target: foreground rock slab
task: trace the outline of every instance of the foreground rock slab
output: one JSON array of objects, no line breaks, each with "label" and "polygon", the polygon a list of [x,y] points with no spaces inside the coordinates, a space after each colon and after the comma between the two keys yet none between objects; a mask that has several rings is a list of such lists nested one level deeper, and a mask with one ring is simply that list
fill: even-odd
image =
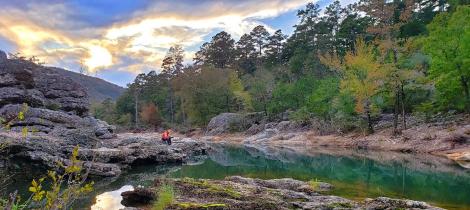
[{"label": "foreground rock slab", "polygon": [[176,194],[173,203],[165,209],[271,209],[275,210],[294,209],[405,209],[441,209],[431,206],[424,202],[394,199],[382,197],[374,199],[367,199],[361,202],[354,201],[337,196],[327,195],[328,190],[334,187],[328,183],[316,182],[304,182],[288,178],[284,179],[263,180],[259,179],[246,178],[238,176],[227,177],[223,180],[215,180],[193,179],[189,178],[177,179],[157,178],[154,183],[153,187],[148,189],[138,188],[132,191],[122,193],[124,199],[121,204],[134,208],[148,209],[154,201],[158,201],[158,194],[156,193],[161,186],[166,185],[172,185]]}]

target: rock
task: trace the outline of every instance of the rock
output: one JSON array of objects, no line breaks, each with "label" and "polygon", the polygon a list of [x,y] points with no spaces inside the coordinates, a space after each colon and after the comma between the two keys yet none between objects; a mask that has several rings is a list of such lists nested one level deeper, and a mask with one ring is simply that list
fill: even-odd
[{"label": "rock", "polygon": [[251,184],[255,184],[263,187],[275,189],[286,189],[294,191],[306,191],[307,187],[313,191],[327,191],[333,188],[331,184],[320,182],[316,182],[315,189],[308,183],[290,178],[278,179],[267,180],[257,179],[246,178],[238,176],[227,177],[226,180],[232,181],[240,183]]},{"label": "rock", "polygon": [[137,188],[132,191],[128,191],[121,193],[121,195],[123,199],[121,202],[122,205],[127,206],[134,206],[134,207],[138,206],[142,206],[150,204],[155,198],[155,192],[148,189],[141,188]]},{"label": "rock", "polygon": [[212,135],[216,135],[229,132],[239,131],[243,129],[244,124],[243,120],[243,116],[242,114],[232,113],[223,113],[219,115],[218,115],[211,119],[207,127],[207,133],[205,134]]},{"label": "rock", "polygon": [[[325,195],[325,191],[321,194],[317,187],[312,185],[307,182],[291,179],[284,179],[262,180],[236,176],[234,177],[228,177],[223,180],[216,180],[194,179],[188,178],[178,179],[156,178],[154,182],[154,186],[146,190],[141,197],[145,202],[156,198],[147,192],[154,192],[160,188],[162,183],[168,183],[172,185],[176,194],[173,203],[166,209],[206,209],[210,206],[219,207],[213,209],[279,209],[283,210],[292,209],[397,209],[401,208],[410,209],[440,209],[431,206],[423,202],[385,198],[369,199],[364,202],[358,202],[337,196]],[[325,189],[326,190],[331,189],[331,185],[324,183]],[[136,191],[132,195],[139,195]],[[142,206],[147,209],[150,206]]]},{"label": "rock", "polygon": [[253,125],[263,124],[265,116],[263,112],[257,112],[255,113],[240,114],[238,113],[223,113],[216,116],[211,119],[207,127],[206,135],[217,135],[225,133],[244,131]]},{"label": "rock", "polygon": [[245,131],[245,134],[248,135],[254,135],[259,133],[263,131],[265,126],[264,124],[253,124],[249,129]]},{"label": "rock", "polygon": [[273,127],[276,129],[282,132],[286,131],[289,132],[296,131],[302,128],[303,126],[299,123],[292,121],[282,121]]},{"label": "rock", "polygon": [[[43,108],[23,107],[25,106],[17,104],[15,105],[7,105],[1,108],[0,109],[0,116],[4,116],[5,119],[11,119],[10,124],[14,131],[16,127],[22,128],[20,127],[28,126],[30,131],[47,133],[56,136],[64,137],[64,140],[71,140],[67,137],[76,138],[77,136],[83,136],[83,138],[88,139],[95,137],[102,139],[107,139],[112,138],[116,135],[114,133],[115,127],[109,125],[105,122],[91,117],[82,118],[76,115],[65,112],[51,110]],[[24,119],[20,120],[16,117],[20,112],[24,112]]]},{"label": "rock", "polygon": [[189,139],[175,139],[171,146],[162,143],[160,139],[139,137],[119,136],[112,139],[89,139],[90,134],[82,133],[87,131],[73,130],[77,133],[70,133],[71,131],[61,138],[50,135],[32,135],[26,138],[11,133],[0,133],[0,142],[6,143],[7,147],[8,155],[12,157],[20,157],[40,162],[50,168],[56,168],[58,162],[63,162],[66,166],[69,162],[69,157],[75,145],[80,145],[78,158],[83,161],[83,168],[90,169],[90,174],[100,176],[112,177],[120,175],[124,169],[137,164],[153,164],[182,163],[189,162],[206,156],[207,144]]},{"label": "rock", "polygon": [[246,138],[243,142],[245,144],[261,144],[266,143],[274,136],[280,132],[276,129],[265,129],[264,131],[256,135]]},{"label": "rock", "polygon": [[367,199],[365,203],[366,209],[383,209],[387,210],[398,209],[425,209],[436,210],[440,210],[441,208],[434,207],[424,202],[409,200],[405,200],[395,199],[384,197],[379,197],[375,199]]},{"label": "rock", "polygon": [[[89,106],[89,100],[85,89],[71,79],[63,76],[53,68],[41,66],[29,61],[20,59],[7,59],[0,63],[0,106],[0,117],[6,119],[10,124],[13,131],[21,131],[26,127],[29,131],[40,132],[64,138],[67,141],[74,143],[77,139],[80,136],[80,145],[86,144],[85,140],[94,138],[107,139],[115,137],[114,133],[115,127],[109,125],[105,122],[98,120],[88,116]],[[21,111],[24,115],[24,119],[19,119],[18,116]],[[73,139],[67,139],[70,134]],[[85,138],[81,138],[85,135],[89,135]],[[22,105],[27,103],[27,107]],[[75,135],[80,132],[81,135]]]},{"label": "rock", "polygon": [[8,58],[7,59],[7,54],[3,51],[0,50],[0,62],[6,61]]}]

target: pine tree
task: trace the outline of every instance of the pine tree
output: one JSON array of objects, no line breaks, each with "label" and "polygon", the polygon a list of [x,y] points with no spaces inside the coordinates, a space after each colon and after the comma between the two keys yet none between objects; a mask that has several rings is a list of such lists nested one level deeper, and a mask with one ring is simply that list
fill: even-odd
[{"label": "pine tree", "polygon": [[266,54],[268,58],[268,60],[271,60],[271,62],[280,63],[281,59],[283,43],[287,36],[283,34],[281,30],[277,30],[273,35],[268,38],[268,42],[266,45]]},{"label": "pine tree", "polygon": [[260,25],[257,25],[250,33],[250,34],[252,37],[257,46],[258,50],[258,57],[261,58],[263,54],[263,49],[265,45],[270,34],[269,33],[264,26]]}]

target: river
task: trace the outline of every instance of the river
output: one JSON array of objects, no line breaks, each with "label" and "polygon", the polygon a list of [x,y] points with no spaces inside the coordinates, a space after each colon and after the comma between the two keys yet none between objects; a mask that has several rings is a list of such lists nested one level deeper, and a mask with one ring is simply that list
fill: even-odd
[{"label": "river", "polygon": [[[335,189],[329,193],[355,200],[359,200],[369,197],[383,196],[424,201],[434,205],[448,209],[470,209],[470,171],[446,159],[429,155],[407,154],[400,153],[311,148],[307,150],[301,150],[274,148],[265,148],[259,149],[251,147],[223,145],[217,143],[209,153],[207,158],[187,165],[167,165],[163,166],[151,165],[135,166],[126,173],[117,178],[96,179],[95,193],[77,203],[76,209],[100,209],[111,210],[123,208],[120,203],[121,199],[120,192],[131,190],[138,185],[145,186],[151,185],[155,176],[203,178],[210,179],[222,179],[227,176],[237,175],[255,178],[268,179],[289,177],[301,180],[316,180],[330,183],[334,185]],[[26,189],[19,192],[25,195],[31,179],[40,176],[43,171],[40,166],[36,166],[26,161],[16,160],[3,165],[9,166],[0,168],[4,174],[14,174],[7,190],[18,189]]]}]

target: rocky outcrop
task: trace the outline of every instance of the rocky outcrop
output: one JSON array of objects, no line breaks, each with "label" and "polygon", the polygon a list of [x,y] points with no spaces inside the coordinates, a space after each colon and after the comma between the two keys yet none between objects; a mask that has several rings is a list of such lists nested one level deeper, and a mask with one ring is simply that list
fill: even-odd
[{"label": "rocky outcrop", "polygon": [[[153,187],[146,190],[141,189],[122,193],[124,199],[122,204],[131,204],[142,191],[149,192],[155,192],[163,183],[172,185],[176,194],[175,199],[171,205],[166,207],[166,209],[271,209],[275,210],[294,209],[437,209],[441,209],[427,204],[427,203],[415,201],[394,199],[382,197],[374,199],[367,199],[363,202],[354,201],[336,196],[328,195],[324,194],[333,187],[330,184],[318,182],[305,182],[292,179],[282,179],[264,180],[247,178],[236,176],[232,177],[228,177],[223,180],[199,180],[187,178],[179,179],[171,179],[157,178]],[[157,195],[149,193],[144,193],[145,200],[158,200]],[[155,197],[147,197],[152,194]],[[134,195],[130,198],[128,195]]]},{"label": "rocky outcrop", "polygon": [[6,61],[8,59],[7,54],[3,51],[0,50],[0,62]]},{"label": "rocky outcrop", "polygon": [[65,136],[72,132],[75,133],[79,130],[83,133],[89,134],[93,137],[102,138],[111,138],[114,136],[113,132],[115,128],[102,121],[93,118],[88,116],[89,106],[87,91],[77,83],[70,79],[61,75],[53,68],[41,66],[27,60],[16,58],[12,59],[8,59],[4,56],[0,56],[0,116],[13,131],[21,131],[25,128],[30,132],[38,132],[60,136]]},{"label": "rocky outcrop", "polygon": [[[74,145],[80,145],[79,152],[79,157],[83,162],[85,169],[89,169],[91,175],[106,176],[116,176],[120,175],[122,171],[138,164],[153,164],[184,163],[205,155],[206,151],[206,144],[189,139],[181,139],[175,138],[173,143],[170,147],[157,138],[125,135],[110,139],[105,139],[89,138],[89,135],[81,133],[71,134],[65,139],[49,135],[33,135],[25,137],[19,134],[10,132],[8,133],[0,133],[0,142],[7,144],[3,154],[11,157],[10,158],[20,157],[43,163],[51,168],[57,167],[57,162],[61,162],[67,165]],[[76,138],[69,138],[74,135]]]},{"label": "rocky outcrop", "polygon": [[254,124],[257,125],[262,123],[265,119],[264,113],[260,112],[258,113],[249,113],[245,114],[237,113],[223,113],[216,116],[211,119],[207,127],[206,135],[217,135],[225,133],[244,131]]}]

